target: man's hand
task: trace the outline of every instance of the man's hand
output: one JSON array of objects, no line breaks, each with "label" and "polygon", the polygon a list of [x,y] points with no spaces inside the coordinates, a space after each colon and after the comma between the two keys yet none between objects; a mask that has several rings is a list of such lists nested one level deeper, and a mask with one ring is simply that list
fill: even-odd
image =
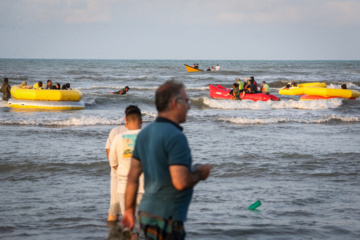
[{"label": "man's hand", "polygon": [[131,229],[134,227],[134,223],[135,221],[134,216],[131,210],[125,210],[125,212],[123,216],[122,215],[121,223],[123,226],[128,228]]}]

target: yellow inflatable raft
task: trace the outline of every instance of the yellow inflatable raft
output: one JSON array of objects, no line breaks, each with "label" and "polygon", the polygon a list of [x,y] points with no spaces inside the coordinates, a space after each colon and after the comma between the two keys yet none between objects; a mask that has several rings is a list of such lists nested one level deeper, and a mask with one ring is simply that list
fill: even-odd
[{"label": "yellow inflatable raft", "polygon": [[50,101],[77,101],[81,100],[83,97],[83,93],[77,90],[65,90],[43,89],[23,89],[18,86],[13,86],[11,89],[11,93],[12,97],[16,99],[29,100]]},{"label": "yellow inflatable raft", "polygon": [[24,100],[20,99],[10,98],[8,101],[8,105],[13,108],[22,108],[39,109],[60,110],[77,110],[84,109],[85,105],[83,101],[42,101]]},{"label": "yellow inflatable raft", "polygon": [[299,84],[298,87],[294,87],[289,89],[283,88],[279,90],[279,94],[286,95],[300,95],[319,96],[327,98],[328,97],[332,97],[345,98],[352,99],[360,97],[360,92],[355,90],[343,89],[338,89],[326,88],[326,84],[324,83],[310,83],[305,84]]},{"label": "yellow inflatable raft", "polygon": [[326,83],[314,82],[316,83],[308,83],[298,84],[297,87],[292,87],[288,89],[285,88],[285,87],[279,90],[279,94],[284,95],[303,95],[304,93],[305,88],[326,88]]},{"label": "yellow inflatable raft", "polygon": [[19,86],[13,86],[10,91],[11,91],[12,98],[8,100],[8,105],[13,108],[51,109],[54,110],[76,110],[85,108],[85,104],[81,100],[83,96],[82,92],[77,90],[66,90],[44,89],[24,89]]}]

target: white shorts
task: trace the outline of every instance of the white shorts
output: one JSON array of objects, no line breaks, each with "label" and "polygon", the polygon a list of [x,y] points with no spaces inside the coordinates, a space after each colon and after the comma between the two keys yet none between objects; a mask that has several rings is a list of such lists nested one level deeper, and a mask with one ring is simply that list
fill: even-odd
[{"label": "white shorts", "polygon": [[110,207],[108,213],[110,215],[120,215],[121,213],[121,212],[118,195],[117,190],[117,182],[118,184],[117,177],[115,177],[111,176],[110,185]]}]

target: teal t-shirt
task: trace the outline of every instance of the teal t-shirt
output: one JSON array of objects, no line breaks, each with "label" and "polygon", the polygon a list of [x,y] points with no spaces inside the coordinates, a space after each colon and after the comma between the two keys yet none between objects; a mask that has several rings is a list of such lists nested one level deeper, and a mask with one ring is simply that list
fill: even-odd
[{"label": "teal t-shirt", "polygon": [[165,118],[157,118],[156,121],[151,123],[141,131],[138,135],[133,153],[133,157],[141,161],[144,174],[144,187],[145,191],[139,207],[139,211],[143,211],[167,219],[171,218],[178,221],[186,221],[187,213],[192,198],[193,188],[189,188],[182,191],[177,190],[172,183],[169,168],[172,165],[183,165],[189,168],[190,172],[192,161],[191,154],[186,137],[182,132],[182,128],[178,125]]}]

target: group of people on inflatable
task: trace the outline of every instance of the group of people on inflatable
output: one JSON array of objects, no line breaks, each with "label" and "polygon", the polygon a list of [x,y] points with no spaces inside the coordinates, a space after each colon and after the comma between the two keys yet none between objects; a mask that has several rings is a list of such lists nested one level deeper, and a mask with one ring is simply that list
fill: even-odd
[{"label": "group of people on inflatable", "polygon": [[231,99],[238,100],[242,100],[240,99],[246,95],[244,94],[249,94],[262,93],[268,95],[270,94],[270,88],[268,84],[264,81],[263,80],[260,86],[260,90],[258,90],[258,85],[253,76],[251,76],[249,80],[248,80],[246,76],[243,81],[241,79],[237,78],[236,79],[234,84],[233,82],[233,89],[231,90],[230,91],[228,95],[232,95]]},{"label": "group of people on inflatable", "polygon": [[36,83],[32,86],[31,85],[27,85],[27,83],[26,81],[22,82],[23,83],[19,86],[23,89],[45,89],[62,90],[72,90],[70,86],[70,83],[67,83],[61,86],[60,83],[55,83],[57,84],[53,85],[52,80],[47,80],[47,83],[44,87],[42,81],[40,81]]}]

